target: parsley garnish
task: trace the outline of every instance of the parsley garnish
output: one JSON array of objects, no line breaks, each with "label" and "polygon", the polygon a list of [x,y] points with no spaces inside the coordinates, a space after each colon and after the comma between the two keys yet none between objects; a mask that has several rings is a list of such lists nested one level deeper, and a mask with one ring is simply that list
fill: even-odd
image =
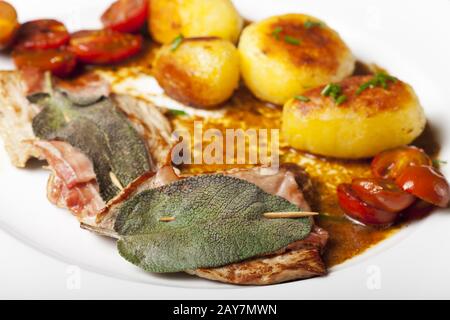
[{"label": "parsley garnish", "polygon": [[294,45],[299,45],[301,42],[302,41],[298,39],[290,36],[288,35],[287,34],[284,38],[284,41],[287,43]]},{"label": "parsley garnish", "polygon": [[345,95],[341,95],[336,98],[338,99],[335,99],[335,103],[338,105],[342,104],[343,103],[347,100],[347,96]]},{"label": "parsley garnish", "polygon": [[315,27],[322,27],[325,25],[321,22],[316,22],[314,21],[308,20],[304,23],[304,26],[307,30],[308,29]]},{"label": "parsley garnish", "polygon": [[174,51],[180,46],[184,39],[184,36],[181,34],[179,34],[173,41],[171,45],[171,51]]},{"label": "parsley garnish", "polygon": [[278,40],[281,38],[279,36],[283,29],[281,28],[283,27],[277,27],[273,30],[272,35],[273,36]]},{"label": "parsley garnish", "polygon": [[[287,35],[285,36],[284,37],[284,41],[287,43],[294,45],[299,45],[301,42],[301,40],[291,36]],[[272,31],[272,35],[276,40],[280,40],[280,35],[283,30],[282,27],[277,27]]]},{"label": "parsley garnish", "polygon": [[169,111],[172,115],[177,116],[183,116],[188,114],[184,111],[183,110],[169,109]]},{"label": "parsley garnish", "polygon": [[358,95],[362,93],[365,90],[369,88],[380,87],[387,89],[388,87],[388,82],[390,81],[395,83],[397,80],[397,78],[381,72],[374,75],[374,77],[368,81],[364,83],[357,89],[356,94]]},{"label": "parsley garnish", "polygon": [[304,102],[309,102],[311,99],[305,96],[301,95],[296,95],[298,96],[293,97],[297,100]]},{"label": "parsley garnish", "polygon": [[447,161],[442,160],[438,159],[434,159],[433,158],[432,163],[435,168],[439,168],[442,165],[446,165],[447,163]]},{"label": "parsley garnish", "polygon": [[337,105],[339,105],[343,103],[347,100],[347,96],[342,94],[342,89],[340,85],[331,83],[324,87],[324,88],[321,93],[321,95],[328,97],[328,96],[332,98]]},{"label": "parsley garnish", "polygon": [[326,85],[322,91],[321,90],[321,95],[325,96],[329,96],[332,92],[337,93],[337,92],[341,92],[341,87],[338,85],[330,83],[331,84]]}]

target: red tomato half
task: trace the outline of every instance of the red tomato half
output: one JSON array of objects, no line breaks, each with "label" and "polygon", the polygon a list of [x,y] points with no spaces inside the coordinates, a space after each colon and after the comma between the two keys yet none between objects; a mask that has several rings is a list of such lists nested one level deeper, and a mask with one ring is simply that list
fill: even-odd
[{"label": "red tomato half", "polygon": [[353,179],[352,184],[352,189],[361,200],[375,207],[391,212],[398,212],[410,206],[415,201],[415,197],[399,188],[395,183],[389,180],[377,179],[367,179],[362,178],[358,179]]},{"label": "red tomato half", "polygon": [[69,50],[75,54],[80,61],[91,64],[110,64],[119,62],[128,58],[136,54],[141,50],[142,44],[142,38],[138,35],[134,35],[122,33],[107,29],[103,30],[87,30],[74,33],[71,38]]},{"label": "red tomato half", "polygon": [[123,32],[135,32],[139,31],[144,24],[147,18],[148,12],[148,0],[118,0],[111,5],[104,13],[101,18],[102,22],[105,27],[116,31]]},{"label": "red tomato half", "polygon": [[68,43],[69,39],[69,34],[64,24],[58,21],[50,19],[44,19],[40,20],[30,21],[21,25],[17,35],[16,48],[21,49],[51,49],[60,47]]},{"label": "red tomato half", "polygon": [[340,184],[337,189],[337,194],[339,203],[341,207],[345,212],[348,216],[364,224],[369,225],[388,225],[394,222],[398,215],[397,213],[385,211],[386,210],[379,209],[361,200],[356,194],[352,188],[350,184]]},{"label": "red tomato half", "polygon": [[396,180],[397,185],[401,187],[404,190],[412,194],[425,201],[440,207],[447,207],[450,200],[450,192],[449,185],[444,176],[438,172],[431,166],[412,166],[405,169],[402,173]]},{"label": "red tomato half", "polygon": [[401,174],[404,169],[412,165],[431,165],[432,161],[431,160],[422,149],[412,146],[406,146],[385,151],[378,154],[373,160],[371,164],[372,173],[376,178],[391,179],[393,180]]},{"label": "red tomato half", "polygon": [[69,75],[76,67],[76,59],[74,54],[64,49],[48,49],[46,50],[17,50],[13,52],[13,60],[18,69],[34,68],[40,71],[51,71],[54,75],[62,77]]}]

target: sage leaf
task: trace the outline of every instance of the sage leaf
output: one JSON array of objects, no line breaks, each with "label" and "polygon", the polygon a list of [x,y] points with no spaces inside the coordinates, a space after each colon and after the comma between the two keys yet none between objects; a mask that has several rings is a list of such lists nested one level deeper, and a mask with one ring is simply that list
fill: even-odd
[{"label": "sage leaf", "polygon": [[[267,219],[262,216],[266,212],[299,211],[298,207],[283,198],[265,192],[255,185],[244,180],[219,174],[189,177],[161,187],[142,191],[122,204],[115,223],[115,230],[120,236],[117,246],[120,254],[128,261],[150,272],[176,272],[190,269],[216,267],[244,260],[258,255],[276,251],[293,242],[304,238],[310,233],[312,226],[312,218],[286,219]],[[163,217],[169,222],[159,221]]]},{"label": "sage leaf", "polygon": [[114,183],[111,176],[115,176],[120,184],[124,187],[151,168],[150,159],[145,144],[126,118],[116,107],[110,99],[105,98],[88,105],[78,105],[65,94],[55,90],[52,93],[42,97],[35,102],[43,107],[42,111],[33,118],[32,125],[35,135],[41,139],[65,141],[78,148],[92,160],[102,198],[107,202],[120,191],[120,186]]}]

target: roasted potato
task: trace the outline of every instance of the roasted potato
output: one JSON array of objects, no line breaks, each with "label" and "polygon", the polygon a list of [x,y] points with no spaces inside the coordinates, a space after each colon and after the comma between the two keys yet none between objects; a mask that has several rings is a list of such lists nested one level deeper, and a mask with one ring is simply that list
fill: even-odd
[{"label": "roasted potato", "polygon": [[182,40],[181,44],[176,48],[172,45],[164,45],[159,51],[154,62],[154,75],[160,85],[165,91],[167,95],[181,102],[192,106],[206,109],[215,107],[230,98],[239,83],[239,59],[237,50],[233,44],[228,41],[217,38],[191,38]]},{"label": "roasted potato", "polygon": [[385,82],[386,89],[381,86],[373,87],[366,85],[375,78],[370,76],[356,76],[345,79],[339,85],[342,90],[338,97],[324,96],[324,87],[312,89],[289,101],[284,105],[282,121],[282,134],[284,139],[290,146],[316,154],[333,157],[350,159],[371,157],[384,150],[408,144],[421,134],[424,129],[426,122],[424,112],[414,91],[409,85],[399,80]]},{"label": "roasted potato", "polygon": [[241,73],[246,84],[255,96],[263,100],[282,105],[293,96],[313,87],[332,81],[339,81],[351,74],[354,68],[355,60],[350,50],[335,31],[328,27],[321,21],[313,17],[301,14],[286,14],[288,15],[277,16],[249,25],[242,33],[238,47],[241,61]]},{"label": "roasted potato", "polygon": [[0,50],[4,49],[10,45],[19,27],[17,13],[13,6],[8,3],[4,1],[0,1]]},{"label": "roasted potato", "polygon": [[166,44],[171,42],[176,37],[181,34],[186,37],[208,37],[212,36],[221,38],[236,43],[242,28],[243,21],[230,0],[150,0],[149,13],[149,30],[154,40]]}]

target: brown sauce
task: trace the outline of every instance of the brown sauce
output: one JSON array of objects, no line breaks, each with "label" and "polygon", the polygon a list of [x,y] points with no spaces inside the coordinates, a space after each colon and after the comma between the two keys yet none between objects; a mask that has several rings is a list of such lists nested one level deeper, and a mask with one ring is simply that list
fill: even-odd
[{"label": "brown sauce", "polygon": [[[339,264],[359,254],[393,234],[408,223],[413,218],[422,217],[430,212],[430,208],[419,205],[419,209],[409,214],[412,218],[404,218],[401,223],[386,229],[380,229],[359,225],[352,222],[345,217],[337,202],[336,189],[338,184],[351,181],[355,177],[367,177],[371,176],[369,160],[342,160],[319,157],[291,148],[280,140],[280,163],[295,163],[305,168],[312,178],[318,196],[313,208],[324,214],[316,218],[316,223],[328,231],[330,236],[324,255],[324,260],[329,267]],[[281,122],[281,108],[261,101],[255,98],[245,87],[241,86],[226,105],[227,110],[224,116],[220,118],[205,118],[182,116],[171,116],[170,121],[175,129],[183,128],[192,131],[194,120],[202,120],[204,129],[212,128],[218,129],[225,135],[225,129],[261,129],[280,128]],[[151,62],[154,56],[155,45],[147,45],[147,50],[138,57],[126,63],[125,67],[139,67],[139,72],[151,74]],[[431,127],[427,126],[423,134],[414,143],[423,148],[432,156],[437,156],[439,148]],[[221,171],[236,167],[236,165],[198,165],[185,165],[181,168],[183,173],[192,174]],[[359,61],[356,66],[355,75],[369,74],[380,69],[376,66],[368,66]],[[130,74],[125,73],[127,78],[136,75],[136,68]],[[204,141],[203,146],[207,145],[211,141]],[[124,75],[121,70],[120,78]]]}]

